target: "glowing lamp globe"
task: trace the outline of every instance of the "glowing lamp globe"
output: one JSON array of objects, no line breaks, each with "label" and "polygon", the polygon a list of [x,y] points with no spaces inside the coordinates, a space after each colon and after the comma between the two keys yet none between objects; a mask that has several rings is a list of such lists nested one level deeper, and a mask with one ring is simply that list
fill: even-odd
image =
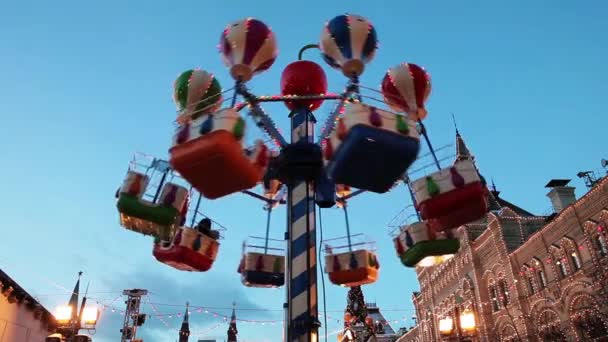
[{"label": "glowing lamp globe", "polygon": [[462,313],[460,317],[460,321],[461,329],[466,332],[469,333],[474,332],[476,329],[476,322],[475,315],[469,308]]},{"label": "glowing lamp globe", "polygon": [[439,330],[442,335],[447,336],[452,334],[454,327],[452,318],[449,316],[439,320]]},{"label": "glowing lamp globe", "polygon": [[72,306],[59,306],[61,307],[57,307],[55,311],[54,316],[56,320],[59,324],[66,324],[70,322],[72,318],[72,314],[73,310]]},{"label": "glowing lamp globe", "polygon": [[[309,95],[318,95],[327,93],[327,78],[322,68],[317,64],[311,61],[297,61],[288,65],[284,70],[281,77],[281,94],[285,96],[290,95],[296,95],[300,96]],[[286,101],[285,104],[291,110],[304,107],[312,111],[318,109],[324,101],[321,98],[314,100],[306,100]]]},{"label": "glowing lamp globe", "polygon": [[427,112],[425,108],[425,103],[429,96],[431,91],[431,82],[430,75],[420,66],[410,63],[403,63],[388,70],[383,79],[381,87],[385,103],[395,111],[407,113],[412,120],[422,120],[427,116]]},{"label": "glowing lamp globe", "polygon": [[236,22],[227,26],[221,36],[219,48],[223,62],[230,70],[231,76],[237,81],[245,82],[251,79],[254,74],[260,73],[270,68],[274,62],[278,53],[277,45],[274,33],[270,29],[266,24],[259,20],[251,18],[247,18]]}]

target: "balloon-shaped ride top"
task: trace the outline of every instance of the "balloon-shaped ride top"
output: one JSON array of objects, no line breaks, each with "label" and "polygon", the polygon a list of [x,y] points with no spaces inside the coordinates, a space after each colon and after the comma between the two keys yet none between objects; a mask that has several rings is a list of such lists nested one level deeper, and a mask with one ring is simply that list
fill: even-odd
[{"label": "balloon-shaped ride top", "polygon": [[278,52],[277,45],[274,34],[266,24],[259,20],[251,18],[247,18],[233,23],[227,26],[222,33],[219,47],[224,64],[228,67],[231,75],[236,81],[248,81],[252,78],[254,74],[260,73],[270,68],[274,62]]}]

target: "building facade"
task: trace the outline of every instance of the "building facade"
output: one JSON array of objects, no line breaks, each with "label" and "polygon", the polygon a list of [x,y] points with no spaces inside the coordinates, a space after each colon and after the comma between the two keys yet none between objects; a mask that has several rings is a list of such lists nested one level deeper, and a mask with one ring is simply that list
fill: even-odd
[{"label": "building facade", "polygon": [[[458,314],[468,309],[476,315],[477,332],[466,340],[482,341],[608,341],[608,177],[603,177],[583,196],[577,200],[572,187],[567,186],[568,180],[553,180],[546,186],[552,188],[547,195],[553,204],[554,214],[547,216],[536,216],[502,199],[494,186],[490,200],[490,211],[485,218],[459,228],[461,247],[456,255],[442,264],[426,268],[415,268],[421,290],[412,295],[417,317],[417,325],[400,338],[400,342],[440,341],[444,339],[439,332],[439,321],[445,317],[457,318]],[[457,135],[458,158],[471,157],[461,137]],[[452,339],[459,340],[457,329]]]},{"label": "building facade", "polygon": [[2,294],[0,297],[0,342],[36,342],[43,341],[56,328],[53,316],[35,299],[22,288],[4,272],[0,269],[0,289]]}]

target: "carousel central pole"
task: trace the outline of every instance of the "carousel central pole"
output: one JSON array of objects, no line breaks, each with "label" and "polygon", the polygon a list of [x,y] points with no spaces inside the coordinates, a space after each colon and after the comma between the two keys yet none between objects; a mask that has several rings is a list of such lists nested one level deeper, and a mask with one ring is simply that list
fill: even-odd
[{"label": "carousel central pole", "polygon": [[[318,319],[317,290],[316,221],[313,183],[309,181],[299,181],[288,185],[288,224],[287,235],[288,243],[287,247],[288,261],[286,278],[287,292],[285,342],[317,342],[320,323]],[[315,119],[310,111],[306,108],[297,109],[291,113],[291,143],[296,145],[298,142],[313,143],[314,123]]]}]

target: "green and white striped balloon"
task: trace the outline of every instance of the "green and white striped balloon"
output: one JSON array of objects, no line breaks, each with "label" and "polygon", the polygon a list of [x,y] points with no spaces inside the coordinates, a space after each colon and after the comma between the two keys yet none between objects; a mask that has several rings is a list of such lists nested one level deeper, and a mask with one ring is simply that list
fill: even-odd
[{"label": "green and white striped balloon", "polygon": [[179,111],[179,115],[185,115],[190,116],[194,119],[202,115],[216,111],[220,107],[222,102],[221,87],[214,75],[199,69],[194,69],[183,72],[176,80],[174,86],[174,100],[177,105]]}]

